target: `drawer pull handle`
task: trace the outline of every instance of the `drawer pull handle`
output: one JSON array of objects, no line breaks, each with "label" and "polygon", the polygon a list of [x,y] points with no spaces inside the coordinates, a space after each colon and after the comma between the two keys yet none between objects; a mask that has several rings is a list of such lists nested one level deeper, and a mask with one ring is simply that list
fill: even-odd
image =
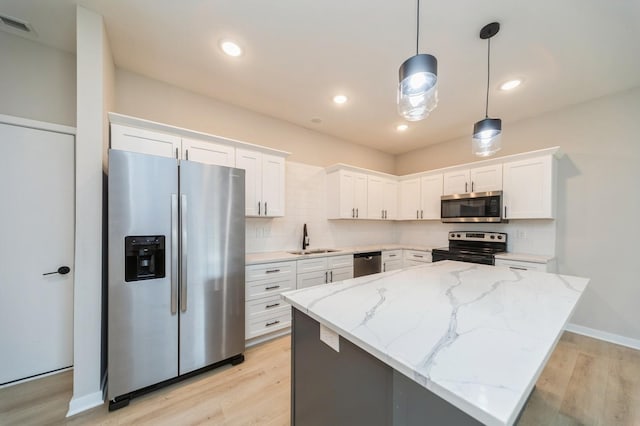
[{"label": "drawer pull handle", "polygon": [[271,290],[280,288],[280,285],[276,285],[274,286],[269,286],[264,289],[266,290]]},{"label": "drawer pull handle", "polygon": [[280,304],[281,303],[277,303],[273,304],[269,304],[264,307],[267,309],[279,306]]},{"label": "drawer pull handle", "polygon": [[510,266],[509,269],[518,270],[525,270],[525,271],[529,269],[522,267],[520,267]]},{"label": "drawer pull handle", "polygon": [[268,274],[271,273],[275,273],[280,272],[280,269],[274,269],[270,270],[266,270],[267,275]]},{"label": "drawer pull handle", "polygon": [[390,257],[396,257],[396,254],[389,254],[391,255],[387,255]]},{"label": "drawer pull handle", "polygon": [[422,258],[425,256],[421,255],[414,255],[416,254],[412,255],[417,258]]},{"label": "drawer pull handle", "polygon": [[274,320],[276,321],[269,322],[265,324],[265,327],[267,327],[275,325],[281,322],[279,321],[281,320]]}]

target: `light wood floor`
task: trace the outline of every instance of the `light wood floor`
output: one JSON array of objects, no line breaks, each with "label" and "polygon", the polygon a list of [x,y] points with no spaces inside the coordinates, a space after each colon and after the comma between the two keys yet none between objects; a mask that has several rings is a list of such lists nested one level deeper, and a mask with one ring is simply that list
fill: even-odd
[{"label": "light wood floor", "polygon": [[[128,407],[109,413],[106,404],[68,419],[65,418],[72,387],[72,372],[67,372],[0,390],[0,425],[126,425],[130,424],[181,425],[205,424],[222,425],[289,425],[290,400],[290,338],[286,336],[247,350],[245,363],[234,367],[226,366],[133,400]],[[520,420],[519,425],[640,425],[640,352],[570,333],[565,333],[542,374]]]}]

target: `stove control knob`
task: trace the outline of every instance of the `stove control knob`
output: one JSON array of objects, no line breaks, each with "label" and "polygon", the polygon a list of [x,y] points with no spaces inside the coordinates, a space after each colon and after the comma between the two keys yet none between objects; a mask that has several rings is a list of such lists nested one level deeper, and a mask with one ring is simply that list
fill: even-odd
[{"label": "stove control knob", "polygon": [[[493,235],[490,236],[491,239],[495,239],[495,236]],[[500,238],[499,236],[498,238]]]},{"label": "stove control knob", "polygon": [[503,238],[501,234],[500,236],[499,234],[498,239],[502,239]]}]

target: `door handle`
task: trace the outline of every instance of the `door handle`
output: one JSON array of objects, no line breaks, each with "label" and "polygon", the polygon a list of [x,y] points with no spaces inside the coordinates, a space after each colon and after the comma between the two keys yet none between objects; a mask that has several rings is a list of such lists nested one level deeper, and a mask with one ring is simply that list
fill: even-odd
[{"label": "door handle", "polygon": [[420,218],[423,219],[423,210],[420,210]]},{"label": "door handle", "polygon": [[359,210],[360,209],[356,208],[356,218],[359,218]]},{"label": "door handle", "polygon": [[178,208],[178,194],[172,194],[171,197],[171,313],[172,315],[177,313],[178,305],[178,283],[179,279],[178,274],[178,252],[179,248],[178,239],[179,226],[178,221],[179,217]]},{"label": "door handle", "polygon": [[325,284],[329,282],[328,279],[328,273],[329,272],[325,271]]},{"label": "door handle", "polygon": [[258,216],[262,215],[261,214],[261,202],[258,202]]},{"label": "door handle", "polygon": [[465,193],[468,192],[468,184],[469,183],[465,182]]},{"label": "door handle", "polygon": [[269,215],[268,214],[267,202],[265,202],[265,216]]},{"label": "door handle", "polygon": [[352,218],[355,218],[355,208],[352,208]]},{"label": "door handle", "polygon": [[474,183],[472,180],[471,188],[471,192],[474,192]]},{"label": "door handle", "polygon": [[55,271],[41,274],[43,275],[43,276],[56,274],[65,275],[69,273],[70,272],[70,268],[67,266],[61,266]]},{"label": "door handle", "polygon": [[419,210],[416,210],[416,219],[419,219]]},{"label": "door handle", "polygon": [[330,271],[330,278],[329,282],[333,282],[333,271]]},{"label": "door handle", "polygon": [[181,309],[183,313],[187,310],[187,283],[188,279],[187,272],[187,258],[188,260],[187,245],[188,242],[187,237],[187,198],[186,194],[181,194],[180,218],[181,226],[181,269],[180,267],[181,275],[180,286],[181,292],[180,296],[181,302]]}]

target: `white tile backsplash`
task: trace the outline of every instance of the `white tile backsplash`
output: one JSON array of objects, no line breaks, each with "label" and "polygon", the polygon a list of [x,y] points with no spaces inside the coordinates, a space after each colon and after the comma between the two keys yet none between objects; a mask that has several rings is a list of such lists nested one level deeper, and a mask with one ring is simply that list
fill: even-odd
[{"label": "white tile backsplash", "polygon": [[326,212],[326,175],[325,168],[287,161],[286,166],[286,200],[285,217],[269,219],[261,218],[246,218],[246,252],[251,253],[301,249],[303,223],[307,224],[311,248],[331,248],[336,247],[392,243],[422,245],[437,247],[448,245],[447,233],[452,230],[470,230],[504,232],[508,233],[508,251],[542,255],[555,255],[556,222],[552,220],[513,220],[509,223],[501,224],[444,224],[438,221],[406,222],[355,220],[328,220]]}]

